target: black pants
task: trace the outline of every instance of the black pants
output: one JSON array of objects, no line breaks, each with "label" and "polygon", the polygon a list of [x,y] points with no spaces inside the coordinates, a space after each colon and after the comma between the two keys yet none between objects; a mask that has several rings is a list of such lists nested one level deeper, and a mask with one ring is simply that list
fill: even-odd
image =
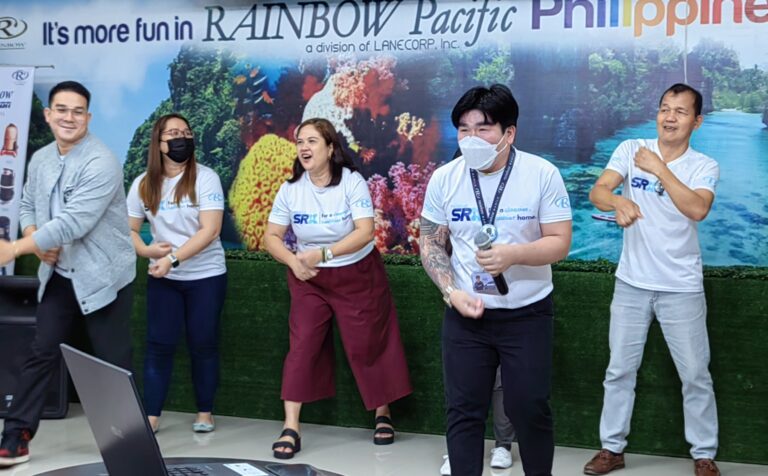
[{"label": "black pants", "polygon": [[119,291],[116,299],[107,306],[85,316],[81,312],[70,280],[54,272],[47,285],[42,299],[37,308],[36,334],[28,356],[23,366],[15,397],[4,424],[3,434],[22,429],[29,429],[33,435],[37,430],[44,405],[46,392],[55,368],[60,365],[61,354],[59,344],[68,341],[77,319],[84,319],[93,349],[96,356],[122,368],[131,369],[131,349],[130,318],[133,296],[133,284],[129,284]]},{"label": "black pants", "polygon": [[553,306],[551,295],[540,301],[519,309],[489,309],[477,320],[465,318],[449,307],[446,311],[443,325],[442,346],[447,416],[447,444],[452,473],[457,476],[480,476],[483,470],[485,425],[495,379],[497,366],[501,366],[505,411],[517,433],[524,473],[529,476],[551,476],[554,451],[553,421],[549,404],[553,337]]}]

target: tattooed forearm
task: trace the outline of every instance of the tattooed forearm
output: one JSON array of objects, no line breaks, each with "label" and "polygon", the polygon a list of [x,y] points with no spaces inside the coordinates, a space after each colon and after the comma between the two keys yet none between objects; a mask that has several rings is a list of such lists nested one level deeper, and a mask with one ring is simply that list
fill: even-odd
[{"label": "tattooed forearm", "polygon": [[449,242],[449,231],[447,226],[443,225],[439,225],[422,217],[420,220],[420,236],[419,240],[421,261],[426,272],[441,291],[450,286],[455,286],[450,260],[447,250],[447,246]]}]

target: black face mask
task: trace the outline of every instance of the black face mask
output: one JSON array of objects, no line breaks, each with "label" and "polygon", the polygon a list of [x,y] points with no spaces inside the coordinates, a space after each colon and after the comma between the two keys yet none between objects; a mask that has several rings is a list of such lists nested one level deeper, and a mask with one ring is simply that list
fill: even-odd
[{"label": "black face mask", "polygon": [[193,138],[177,138],[166,141],[168,147],[168,151],[166,155],[175,162],[182,163],[188,160],[194,153],[195,147]]}]

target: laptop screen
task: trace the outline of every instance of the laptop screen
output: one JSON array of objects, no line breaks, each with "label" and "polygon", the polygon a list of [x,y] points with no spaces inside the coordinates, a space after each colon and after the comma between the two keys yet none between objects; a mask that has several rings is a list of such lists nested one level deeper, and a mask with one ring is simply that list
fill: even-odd
[{"label": "laptop screen", "polygon": [[[61,343],[61,350],[80,398],[85,413],[110,476],[165,476],[178,470],[178,463],[167,467],[146,416],[131,372],[123,369]],[[181,458],[185,469],[194,468],[216,476],[255,476],[267,474],[281,476],[342,476],[337,473],[317,469],[307,464],[286,464],[263,461],[210,458]]]},{"label": "laptop screen", "polygon": [[66,345],[62,344],[61,349],[104,462],[110,476],[166,476],[167,472],[158,446],[141,404],[132,373]]}]

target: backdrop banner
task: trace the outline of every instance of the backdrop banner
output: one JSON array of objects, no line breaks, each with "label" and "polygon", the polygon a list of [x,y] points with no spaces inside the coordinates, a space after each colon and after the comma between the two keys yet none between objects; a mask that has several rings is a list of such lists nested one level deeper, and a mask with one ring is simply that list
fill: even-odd
[{"label": "backdrop banner", "polygon": [[38,71],[36,93],[42,99],[57,81],[73,79],[83,82],[93,93],[91,129],[124,160],[126,186],[143,170],[153,120],[173,110],[188,116],[195,133],[199,161],[220,173],[228,202],[222,238],[226,246],[260,249],[267,218],[278,187],[288,177],[295,154],[293,130],[304,119],[318,115],[332,120],[369,184],[376,211],[376,245],[383,253],[418,253],[418,222],[426,184],[434,169],[453,158],[458,144],[449,111],[468,88],[497,82],[509,85],[521,105],[515,146],[548,159],[560,169],[569,192],[574,216],[574,239],[570,258],[619,260],[623,232],[590,204],[587,194],[615,148],[626,138],[656,138],[655,118],[661,93],[674,82],[688,82],[704,94],[704,124],[694,135],[693,147],[720,162],[721,178],[712,212],[699,228],[704,264],[768,266],[768,131],[768,47],[768,5],[765,1],[661,0],[402,0],[155,2],[9,0],[0,19],[0,46],[7,61],[25,62],[30,58],[56,65],[54,70]]}]

